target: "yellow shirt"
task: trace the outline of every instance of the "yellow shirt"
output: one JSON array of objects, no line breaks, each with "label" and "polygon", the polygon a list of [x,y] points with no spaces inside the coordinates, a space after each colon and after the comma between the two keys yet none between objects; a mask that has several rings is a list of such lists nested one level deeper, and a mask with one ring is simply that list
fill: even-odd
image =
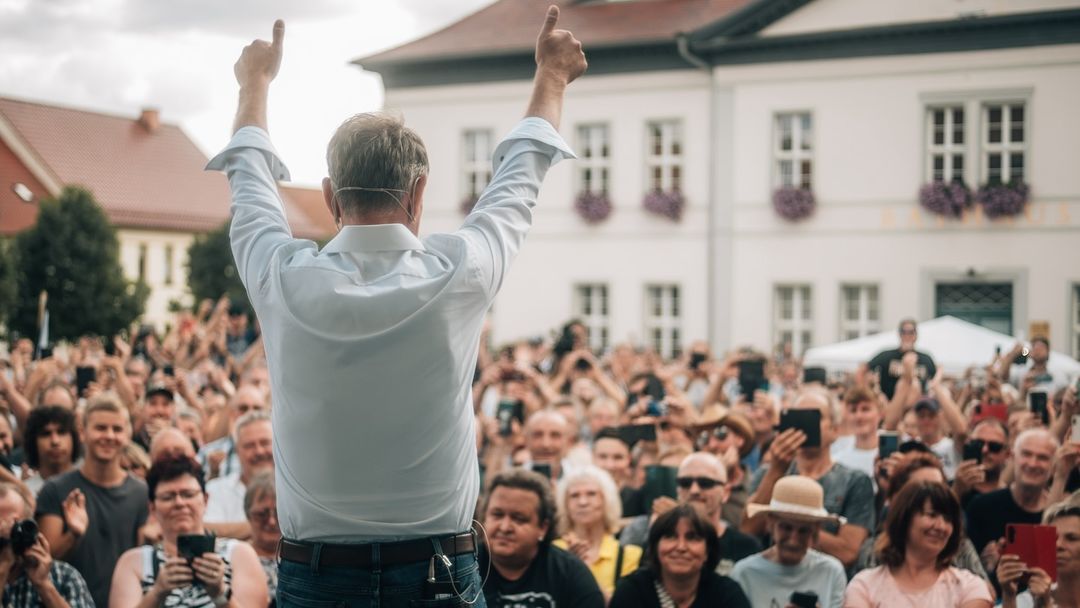
[{"label": "yellow shirt", "polygon": [[[615,588],[615,567],[619,546],[617,539],[612,534],[606,534],[602,540],[596,561],[587,565],[604,594],[609,597]],[[626,576],[638,569],[642,555],[642,549],[634,545],[628,545],[623,548],[623,558],[621,572],[621,576]],[[569,547],[562,538],[554,540],[553,545],[565,550]]]}]

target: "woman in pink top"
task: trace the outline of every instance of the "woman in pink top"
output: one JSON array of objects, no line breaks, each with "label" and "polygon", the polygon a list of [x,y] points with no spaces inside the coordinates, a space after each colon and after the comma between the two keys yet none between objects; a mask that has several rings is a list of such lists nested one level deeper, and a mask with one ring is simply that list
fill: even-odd
[{"label": "woman in pink top", "polygon": [[876,549],[881,566],[860,572],[848,585],[843,606],[847,608],[991,608],[993,596],[987,582],[972,573],[949,565],[959,546],[962,535],[962,516],[959,503],[947,486],[937,482],[918,482],[908,484],[893,498],[883,532],[878,539]]}]

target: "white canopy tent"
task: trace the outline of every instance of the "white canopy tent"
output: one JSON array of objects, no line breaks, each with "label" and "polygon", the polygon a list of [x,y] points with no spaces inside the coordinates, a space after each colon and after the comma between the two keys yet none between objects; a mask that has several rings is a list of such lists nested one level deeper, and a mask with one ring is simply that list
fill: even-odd
[{"label": "white canopy tent", "polygon": [[[951,316],[945,316],[919,323],[916,349],[932,356],[938,368],[943,368],[946,374],[961,375],[970,366],[985,366],[991,362],[997,346],[1004,352],[1011,350],[1018,340],[1014,337],[987,329]],[[898,347],[899,337],[897,330],[893,330],[830,345],[811,348],[805,354],[803,363],[805,367],[823,367],[830,371],[852,371],[881,351]],[[1048,365],[1049,370],[1055,374],[1061,373],[1075,380],[1080,374],[1080,363],[1067,355],[1052,350]]]}]

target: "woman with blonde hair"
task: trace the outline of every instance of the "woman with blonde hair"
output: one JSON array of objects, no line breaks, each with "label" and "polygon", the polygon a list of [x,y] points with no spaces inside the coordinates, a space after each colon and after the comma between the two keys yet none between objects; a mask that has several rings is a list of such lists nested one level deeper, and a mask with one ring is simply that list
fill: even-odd
[{"label": "woman with blonde hair", "polygon": [[620,546],[614,535],[621,517],[621,501],[615,482],[607,472],[592,464],[575,469],[560,481],[557,490],[557,515],[556,522],[561,536],[552,544],[569,551],[581,558],[589,568],[607,600],[611,596],[618,580],[638,568],[642,553],[641,548],[634,546]]}]

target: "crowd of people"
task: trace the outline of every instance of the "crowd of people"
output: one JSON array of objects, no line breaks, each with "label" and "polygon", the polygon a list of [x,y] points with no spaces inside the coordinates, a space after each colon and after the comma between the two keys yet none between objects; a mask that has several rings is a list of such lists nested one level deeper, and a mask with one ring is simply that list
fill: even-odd
[{"label": "crowd of people", "polygon": [[[959,377],[945,376],[917,346],[917,323],[906,319],[899,326],[899,345],[843,376],[803,367],[793,358],[742,348],[719,354],[700,341],[670,361],[628,343],[594,354],[585,325],[571,321],[549,340],[524,340],[494,347],[482,337],[472,392],[482,488],[475,526],[482,588],[452,590],[465,599],[481,593],[489,606],[612,608],[711,606],[797,607],[944,606],[1080,606],[1080,496],[1080,433],[1073,435],[1073,416],[1080,416],[1075,384],[1047,368],[1050,344],[1044,338],[988,358]],[[163,336],[144,326],[125,336],[91,337],[45,349],[24,339],[0,346],[0,565],[6,606],[266,606],[274,603],[280,534],[275,499],[271,384],[256,321],[224,299],[181,313]],[[1016,524],[1042,524],[1056,528],[1055,569],[1013,551]]]}]

